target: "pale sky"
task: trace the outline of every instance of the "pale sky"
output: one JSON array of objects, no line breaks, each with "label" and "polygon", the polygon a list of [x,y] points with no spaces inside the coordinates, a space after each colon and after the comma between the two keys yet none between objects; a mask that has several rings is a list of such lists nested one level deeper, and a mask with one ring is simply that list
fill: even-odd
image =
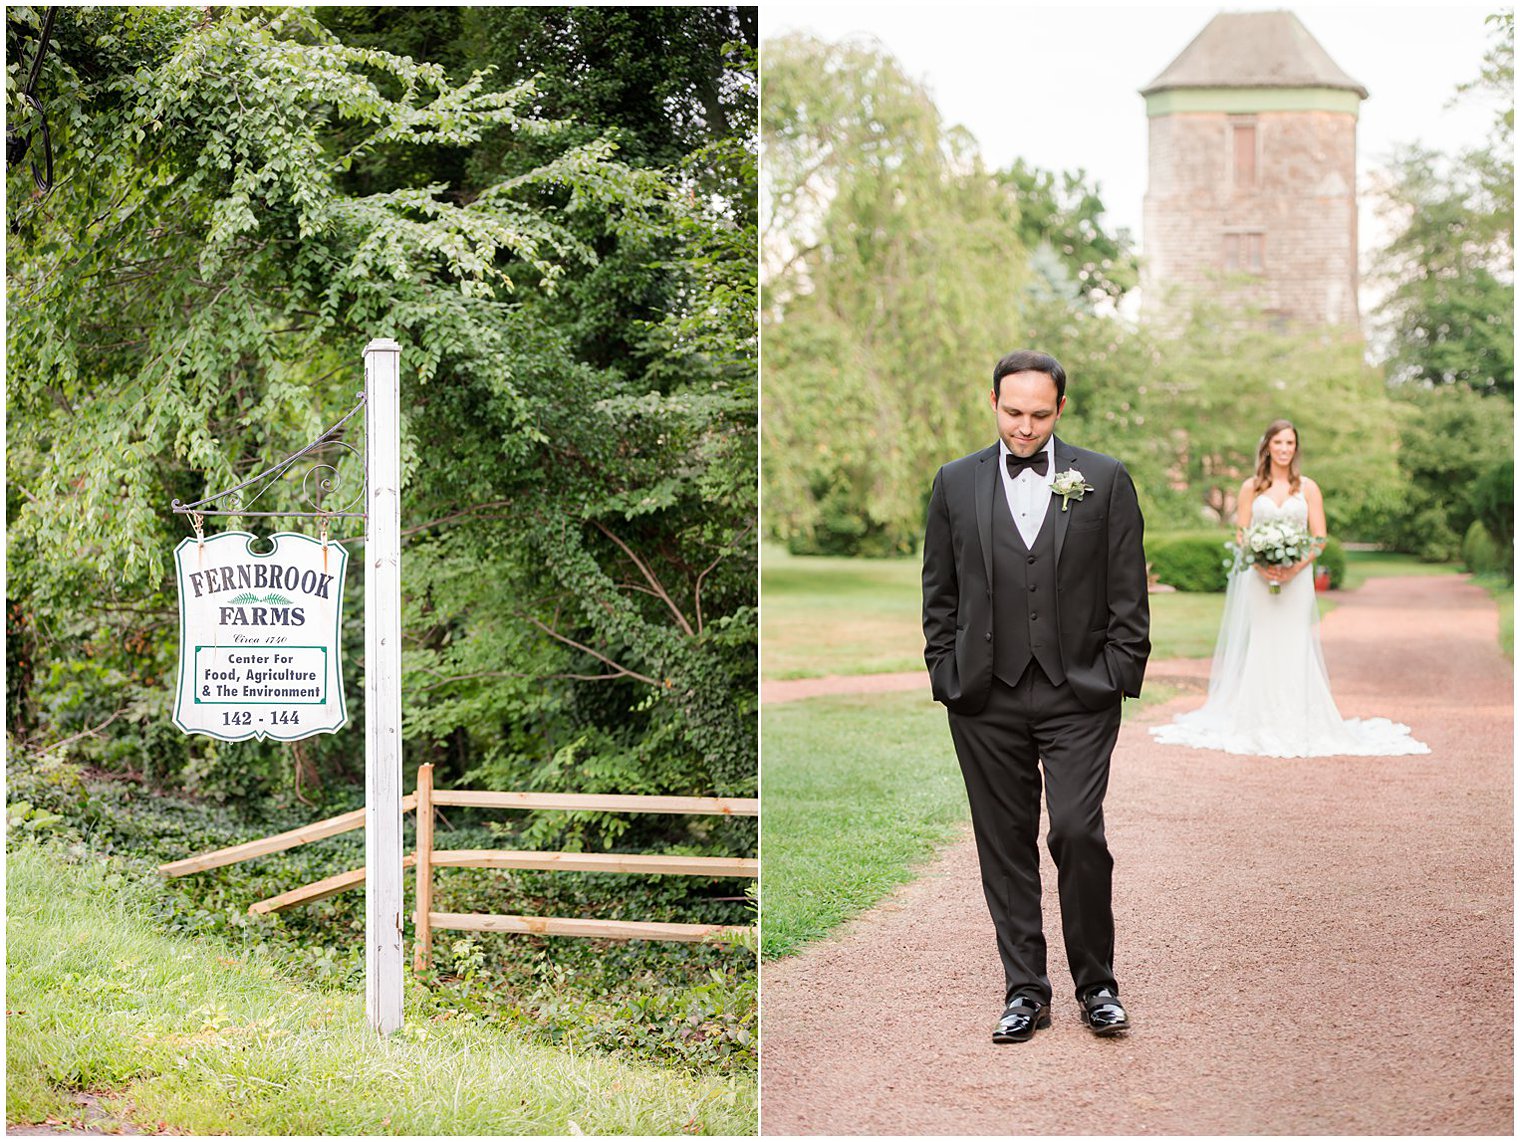
[{"label": "pale sky", "polygon": [[1126,226],[1142,244],[1142,200],[1146,189],[1147,125],[1140,89],[1158,76],[1217,12],[1290,8],[1340,67],[1369,90],[1358,124],[1358,181],[1361,198],[1361,243],[1365,254],[1385,233],[1371,212],[1370,177],[1397,143],[1420,141],[1444,151],[1483,143],[1496,105],[1469,95],[1466,106],[1448,107],[1457,85],[1477,78],[1488,40],[1487,6],[1351,6],[1314,3],[1186,3],[1167,6],[883,4],[822,0],[806,4],[763,1],[760,8],[762,37],[803,30],[830,42],[858,32],[875,35],[912,76],[926,83],[946,124],[962,124],[975,136],[988,166],[1007,166],[1017,156],[1048,170],[1085,169],[1100,185],[1110,231]]}]

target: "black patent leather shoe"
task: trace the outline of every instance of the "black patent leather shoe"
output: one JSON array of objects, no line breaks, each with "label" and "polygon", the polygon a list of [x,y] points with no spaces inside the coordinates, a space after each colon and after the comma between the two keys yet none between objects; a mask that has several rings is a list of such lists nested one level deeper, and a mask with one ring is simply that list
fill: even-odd
[{"label": "black patent leather shoe", "polygon": [[1112,1036],[1128,1031],[1131,1025],[1128,1015],[1120,1002],[1115,987],[1104,985],[1089,991],[1080,1001],[1082,1022],[1098,1036]]},{"label": "black patent leather shoe", "polygon": [[1029,995],[1018,995],[1010,1002],[992,1035],[993,1043],[1025,1042],[1032,1038],[1036,1029],[1048,1028],[1051,1022],[1049,1004]]}]

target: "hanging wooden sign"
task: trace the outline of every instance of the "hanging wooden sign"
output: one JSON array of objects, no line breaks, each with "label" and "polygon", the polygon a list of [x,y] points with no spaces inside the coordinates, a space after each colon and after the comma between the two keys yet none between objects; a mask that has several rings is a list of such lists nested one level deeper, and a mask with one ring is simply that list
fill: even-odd
[{"label": "hanging wooden sign", "polygon": [[174,721],[185,733],[199,733],[229,741],[269,738],[292,740],[335,731],[347,723],[340,654],[340,622],[347,553],[339,544],[287,531],[271,535],[272,551],[255,553],[251,532],[223,532],[204,539],[189,536],[175,550],[180,606],[179,685]]}]

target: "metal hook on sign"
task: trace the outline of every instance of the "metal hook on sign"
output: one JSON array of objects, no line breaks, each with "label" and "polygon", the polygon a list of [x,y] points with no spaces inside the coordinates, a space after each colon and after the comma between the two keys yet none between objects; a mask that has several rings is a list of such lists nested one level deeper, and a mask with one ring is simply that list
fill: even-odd
[{"label": "metal hook on sign", "polygon": [[196,512],[191,512],[190,515],[193,528],[196,537],[198,562],[203,554],[204,543],[203,518],[201,514]]},{"label": "metal hook on sign", "polygon": [[328,569],[328,546],[330,522],[326,515],[319,515],[319,534],[321,546],[324,574]]}]

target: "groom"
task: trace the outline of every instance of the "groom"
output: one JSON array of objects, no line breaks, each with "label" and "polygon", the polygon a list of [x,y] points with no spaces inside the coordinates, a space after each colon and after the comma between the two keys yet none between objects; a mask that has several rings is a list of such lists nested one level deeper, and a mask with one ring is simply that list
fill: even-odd
[{"label": "groom", "polygon": [[996,445],[942,466],[934,481],[926,524],[922,578],[925,655],[935,699],[944,703],[969,798],[984,890],[1006,976],[1005,1010],[993,1042],[1022,1042],[1050,1023],[1051,994],[1041,920],[1038,840],[1042,763],[1049,824],[1047,843],[1056,866],[1065,946],[1083,1022],[1101,1036],[1129,1030],[1113,969],[1112,862],[1105,840],[1102,808],[1124,695],[1138,697],[1150,647],[1143,522],[1132,480],[1118,459],[1070,446],[1052,435],[1065,403],[1066,375],[1048,354],[1019,349],[997,362],[991,393],[999,439]]}]

